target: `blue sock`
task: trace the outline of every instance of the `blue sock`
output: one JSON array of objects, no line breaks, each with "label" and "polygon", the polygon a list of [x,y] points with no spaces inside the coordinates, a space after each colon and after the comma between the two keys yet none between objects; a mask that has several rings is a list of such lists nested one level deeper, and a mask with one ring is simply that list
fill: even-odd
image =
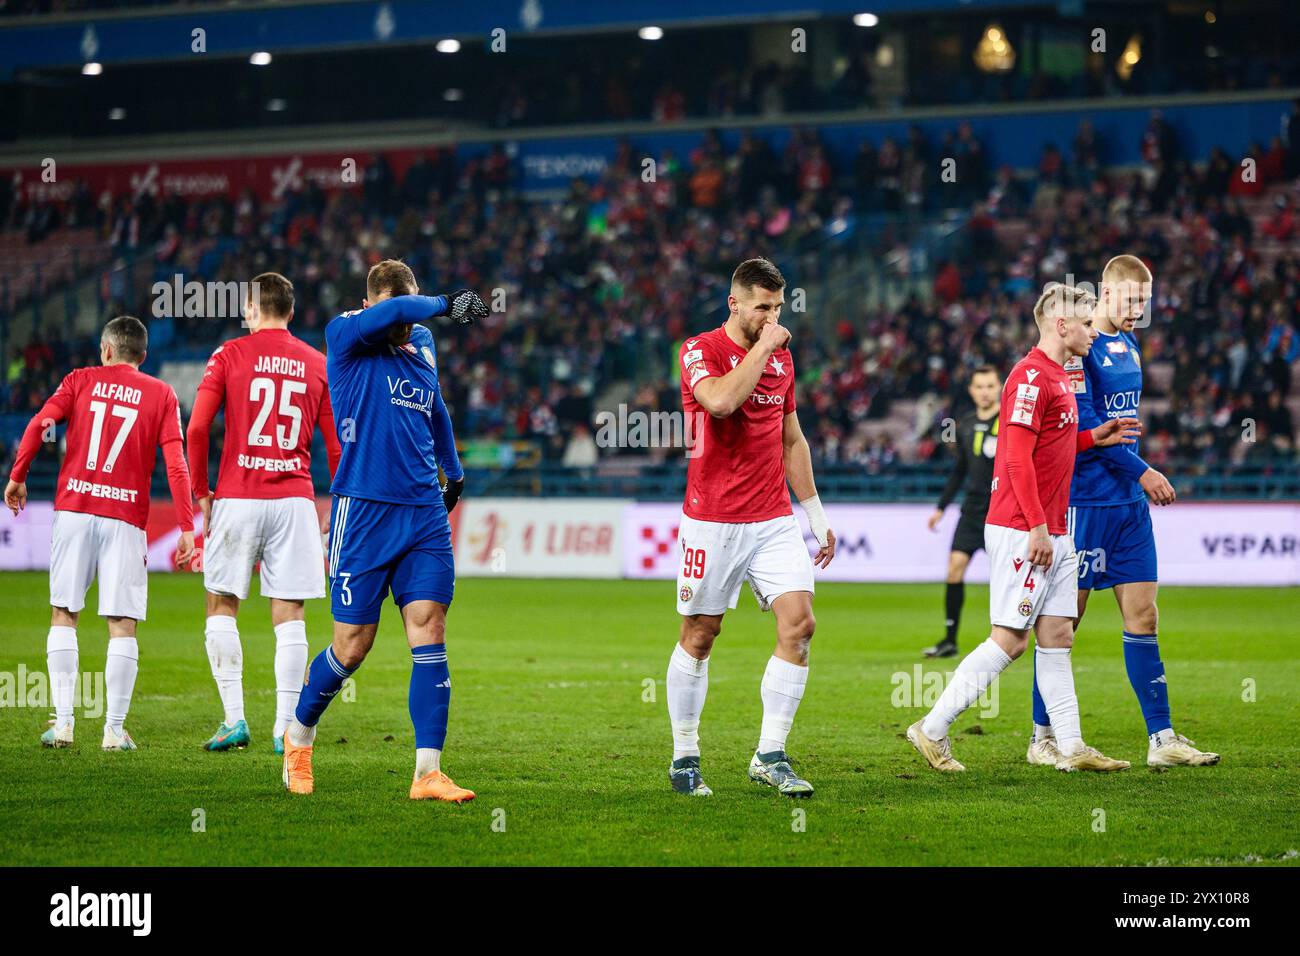
[{"label": "blue sock", "polygon": [[445,643],[412,648],[412,666],[408,702],[409,712],[414,729],[417,749],[443,749],[446,737],[451,690]]},{"label": "blue sock", "polygon": [[356,668],[349,669],[344,667],[333,653],[332,647],[327,647],[315,657],[309,667],[306,680],[300,694],[295,713],[298,722],[307,727],[315,726],[328,705],[341,688],[345,680],[355,672]]},{"label": "blue sock", "polygon": [[1034,669],[1032,673],[1032,707],[1033,721],[1036,726],[1047,727],[1051,724],[1045,703],[1038,688],[1036,677],[1036,654],[1031,652],[1031,664]]},{"label": "blue sock", "polygon": [[1128,677],[1139,702],[1147,727],[1149,735],[1171,728],[1170,710],[1164,666],[1160,657],[1157,635],[1153,634],[1141,635],[1123,631],[1123,650]]}]

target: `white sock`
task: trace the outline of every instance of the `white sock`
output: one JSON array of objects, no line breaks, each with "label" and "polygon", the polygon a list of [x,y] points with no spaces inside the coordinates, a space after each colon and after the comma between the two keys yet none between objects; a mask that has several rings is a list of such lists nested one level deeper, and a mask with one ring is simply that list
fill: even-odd
[{"label": "white sock", "polygon": [[105,667],[106,701],[105,727],[112,730],[120,736],[123,732],[123,725],[128,713],[138,670],[138,643],[135,637],[112,637],[109,641]]},{"label": "white sock", "polygon": [[1035,647],[1035,667],[1038,686],[1056,736],[1058,750],[1065,756],[1069,756],[1081,750],[1084,745],[1081,736],[1079,711],[1072,670],[1071,649]]},{"label": "white sock", "polygon": [[207,618],[205,630],[207,652],[213,677],[215,681],[224,710],[224,723],[230,727],[244,718],[244,703],[242,681],[242,649],[236,619],[225,615],[215,615]]},{"label": "white sock", "polygon": [[667,702],[674,740],[674,760],[689,756],[700,756],[698,732],[700,717],[706,698],[708,683],[708,659],[696,660],[678,642],[671,656],[667,672],[666,683]]},{"label": "white sock", "polygon": [[285,622],[275,626],[276,644],[274,667],[276,682],[276,717],[273,733],[275,737],[281,736],[294,716],[308,663],[308,641],[306,636],[305,621],[297,620]]},{"label": "white sock", "polygon": [[1154,734],[1149,735],[1149,738],[1151,746],[1162,746],[1173,741],[1176,737],[1175,731],[1172,727],[1159,731]]},{"label": "white sock", "polygon": [[433,748],[416,748],[416,757],[415,779],[419,779],[429,773],[440,770],[440,762],[441,750]]},{"label": "white sock", "polygon": [[757,753],[767,753],[785,750],[786,741],[807,682],[808,667],[795,664],[773,656],[769,659],[760,686],[760,694],[763,705],[763,715]]},{"label": "white sock", "polygon": [[286,737],[296,746],[313,746],[316,734],[316,726],[308,727],[300,723],[296,718],[292,718],[286,729]]},{"label": "white sock", "polygon": [[952,723],[966,710],[975,703],[997,676],[1011,663],[1011,659],[990,636],[961,661],[948,684],[923,722],[921,731],[932,740],[940,740],[947,736]]},{"label": "white sock", "polygon": [[76,684],[79,672],[78,636],[74,627],[52,625],[47,636],[47,667],[58,728],[72,727],[74,723],[74,704]]},{"label": "white sock", "polygon": [[1033,726],[1033,739],[1037,742],[1045,741],[1054,737],[1054,732],[1052,726],[1046,726],[1035,724]]}]

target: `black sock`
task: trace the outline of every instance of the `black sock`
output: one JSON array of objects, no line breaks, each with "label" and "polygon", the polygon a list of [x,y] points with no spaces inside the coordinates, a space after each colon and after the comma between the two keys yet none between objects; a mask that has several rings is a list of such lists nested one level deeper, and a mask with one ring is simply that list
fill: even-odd
[{"label": "black sock", "polygon": [[945,595],[946,632],[945,641],[955,644],[959,627],[961,612],[964,601],[964,582],[947,583]]}]

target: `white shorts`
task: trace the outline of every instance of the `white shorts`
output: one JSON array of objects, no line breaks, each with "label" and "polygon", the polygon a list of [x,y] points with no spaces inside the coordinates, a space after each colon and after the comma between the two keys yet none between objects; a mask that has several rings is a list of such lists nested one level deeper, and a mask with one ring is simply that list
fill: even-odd
[{"label": "white shorts", "polygon": [[813,566],[798,523],[793,515],[752,523],[726,523],[697,520],[683,514],[679,526],[678,540],[681,559],[677,581],[679,613],[685,615],[720,615],[736,606],[742,582],[748,580],[761,609],[767,611],[778,596],[791,591],[814,591]]},{"label": "white shorts", "polygon": [[205,529],[203,563],[205,589],[211,593],[247,599],[253,566],[261,561],[261,597],[288,600],[303,600],[325,597],[324,552],[319,520],[314,501],[305,498],[293,497],[278,499],[250,499],[222,498],[213,503],[211,529]]},{"label": "white shorts", "polygon": [[1030,629],[1041,615],[1074,618],[1078,615],[1077,602],[1078,585],[1076,549],[1070,535],[1051,535],[1053,558],[1050,568],[1028,565],[1027,556],[1029,532],[990,524],[985,524],[985,544],[990,566],[990,618],[993,625],[1016,629]]},{"label": "white shorts", "polygon": [[142,621],[146,616],[148,583],[147,562],[148,543],[145,531],[123,520],[70,511],[58,510],[54,515],[50,569],[50,605],[78,613],[84,608],[86,592],[98,576],[99,588],[98,614],[104,617],[124,617]]}]

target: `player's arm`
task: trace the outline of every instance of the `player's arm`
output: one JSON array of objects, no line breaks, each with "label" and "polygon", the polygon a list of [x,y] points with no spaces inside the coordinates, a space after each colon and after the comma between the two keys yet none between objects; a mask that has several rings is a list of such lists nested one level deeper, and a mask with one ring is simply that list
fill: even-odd
[{"label": "player's arm", "polygon": [[336,473],[338,465],[341,459],[341,444],[337,435],[337,430],[328,388],[323,391],[317,417],[317,426],[322,436],[326,450],[328,469],[332,481]]},{"label": "player's arm", "polygon": [[1047,403],[1038,386],[1029,381],[1024,369],[1016,369],[1006,383],[1000,419],[1005,423],[1000,437],[999,452],[1005,442],[1007,454],[1007,473],[1012,492],[1029,528],[1027,559],[1034,565],[1050,567],[1053,551],[1046,521],[1046,515],[1039,496],[1037,476],[1033,458]]},{"label": "player's arm", "polygon": [[[789,330],[775,323],[770,323],[763,328],[758,341],[735,368],[721,376],[708,375],[699,379],[692,387],[695,400],[712,416],[718,418],[728,417],[749,398],[757,384],[768,361],[775,352],[785,347],[791,338]],[[692,373],[689,367],[684,370],[684,374]]]},{"label": "player's arm", "polygon": [[446,479],[446,484],[442,489],[444,502],[449,513],[453,510],[463,491],[465,482],[464,472],[458,457],[450,414],[443,399],[440,388],[434,388],[435,398],[430,421],[434,444],[436,460]]},{"label": "player's arm", "polygon": [[201,386],[197,392],[186,435],[188,450],[188,474],[193,493],[198,500],[203,517],[206,532],[211,519],[212,493],[208,479],[210,430],[215,416],[223,404],[222,395],[216,391]]},{"label": "player's arm", "polygon": [[955,499],[957,493],[965,482],[968,472],[968,458],[963,438],[959,428],[958,434],[957,459],[938,500],[935,511],[931,515],[927,523],[929,528],[932,532],[937,526],[942,517],[944,511]]},{"label": "player's arm", "polygon": [[810,527],[820,549],[814,560],[816,566],[826,568],[835,554],[835,538],[816,490],[809,445],[798,421],[797,413],[792,411],[784,416],[782,433],[784,466],[787,480],[808,519]]},{"label": "player's arm", "polygon": [[1007,441],[1007,472],[1013,493],[1029,527],[1028,558],[1031,564],[1048,568],[1051,564],[1053,552],[1045,514],[1038,491],[1037,475],[1033,460],[1033,453],[1037,444],[1038,434],[1036,429],[1023,425],[1012,424],[1006,429],[1002,440]]},{"label": "player's arm", "polygon": [[409,325],[447,314],[464,324],[487,315],[488,309],[476,292],[462,289],[447,295],[428,296],[418,295],[399,295],[376,303],[358,311],[339,315],[326,326],[326,337],[330,348],[344,353],[363,346],[381,344],[391,328],[400,325]]},{"label": "player's arm", "polygon": [[47,430],[67,419],[71,408],[74,395],[70,375],[63,379],[59,387],[31,420],[24,430],[4,493],[5,503],[16,517],[24,508],[27,498],[26,480],[32,461],[43,443]]},{"label": "player's arm", "polygon": [[194,554],[194,535],[192,486],[185,456],[181,428],[179,405],[174,391],[169,389],[164,409],[159,437],[176,518],[181,531],[176,557],[179,566],[187,566]]}]

